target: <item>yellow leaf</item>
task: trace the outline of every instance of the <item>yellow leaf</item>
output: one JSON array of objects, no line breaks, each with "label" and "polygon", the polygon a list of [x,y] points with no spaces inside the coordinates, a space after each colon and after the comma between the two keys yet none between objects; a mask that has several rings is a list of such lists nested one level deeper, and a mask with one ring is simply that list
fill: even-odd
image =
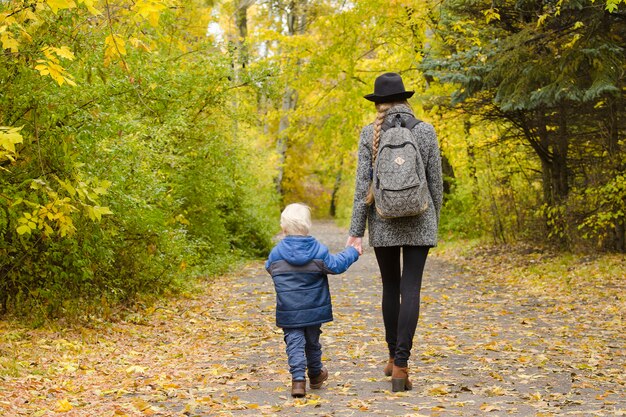
[{"label": "yellow leaf", "polygon": [[502,387],[496,386],[494,386],[487,389],[486,392],[489,396],[500,396],[505,395],[506,392],[505,391]]},{"label": "yellow leaf", "polygon": [[59,85],[60,87],[65,81],[65,77],[63,77],[63,75],[64,69],[59,65],[49,62],[48,65],[48,70],[49,74]]},{"label": "yellow leaf", "polygon": [[2,43],[2,48],[5,49],[9,49],[14,53],[18,52],[19,43],[17,40],[10,36],[10,33],[6,32],[5,32],[0,36],[0,40]]},{"label": "yellow leaf", "polygon": [[[66,83],[70,85],[75,86],[76,84],[73,80],[71,75],[68,74],[63,67],[56,62],[53,62],[57,59],[52,59],[47,61],[45,60],[36,60],[40,64],[34,67],[39,71],[42,76],[50,75],[60,86]],[[44,52],[47,56],[52,49],[47,48]]]},{"label": "yellow leaf", "polygon": [[166,5],[161,2],[152,0],[139,0],[135,5],[135,9],[138,15],[148,20],[151,25],[155,27],[158,26],[160,15],[162,10],[166,9]]},{"label": "yellow leaf", "polygon": [[70,411],[74,408],[73,407],[69,401],[65,399],[57,401],[56,406],[55,412],[66,412]]},{"label": "yellow leaf", "polygon": [[499,407],[490,405],[491,404],[483,403],[480,407],[481,410],[487,412],[495,411],[499,411],[500,409]]},{"label": "yellow leaf", "polygon": [[20,28],[22,36],[29,42],[32,42],[32,36],[22,28]]},{"label": "yellow leaf", "polygon": [[145,368],[137,365],[132,365],[126,369],[126,373],[137,373],[141,374],[145,373]]},{"label": "yellow leaf", "polygon": [[447,386],[445,385],[435,385],[433,386],[427,390],[428,395],[436,396],[449,394],[449,390]]},{"label": "yellow leaf", "polygon": [[75,57],[72,51],[66,46],[63,46],[59,48],[53,47],[52,50],[60,57],[62,57],[71,60],[73,60]]},{"label": "yellow leaf", "polygon": [[17,228],[16,230],[19,235],[27,234],[30,234],[31,230],[32,229],[28,226],[26,225],[22,225],[18,227]]},{"label": "yellow leaf", "polygon": [[500,20],[500,15],[497,8],[493,8],[485,10],[483,12],[484,16],[485,14],[486,23],[488,24],[493,20]]},{"label": "yellow leaf", "polygon": [[136,408],[140,411],[144,412],[144,413],[150,409],[150,404],[146,401],[140,398],[136,398],[132,400],[132,402],[135,408]]},{"label": "yellow leaf", "polygon": [[[23,21],[29,20],[33,22],[34,23],[38,23],[41,21],[38,16],[34,11],[29,8],[25,9],[27,10],[23,10]],[[30,35],[27,36],[30,38]]]},{"label": "yellow leaf", "polygon": [[40,64],[40,65],[35,66],[35,69],[39,71],[42,76],[48,75],[49,73],[48,66],[44,64]]},{"label": "yellow leaf", "polygon": [[137,38],[133,37],[132,36],[129,40],[130,42],[135,48],[142,49],[146,52],[150,53],[151,51],[149,47],[141,40]]},{"label": "yellow leaf", "polygon": [[0,126],[0,148],[4,148],[6,150],[11,153],[15,153],[15,143],[23,143],[23,137],[19,132],[23,127],[16,128]]},{"label": "yellow leaf", "polygon": [[91,219],[92,220],[96,220],[100,221],[102,217],[102,215],[113,214],[109,208],[108,207],[94,206],[88,208],[88,213]]},{"label": "yellow leaf", "polygon": [[120,36],[116,34],[111,34],[105,38],[105,58],[104,63],[106,67],[115,59],[120,58],[124,55],[126,55],[125,43],[124,39]]},{"label": "yellow leaf", "polygon": [[497,341],[493,341],[483,345],[483,346],[486,350],[495,351],[500,351],[500,349]]},{"label": "yellow leaf", "polygon": [[79,4],[84,4],[92,15],[98,15],[102,13],[97,9],[94,6],[94,0],[79,0]]},{"label": "yellow leaf", "polygon": [[[47,46],[43,48],[42,47],[42,52],[43,52],[47,60],[50,61],[57,63],[59,62],[57,58],[57,57],[54,56],[52,47]],[[36,62],[48,62],[45,60],[39,60]]]},{"label": "yellow leaf", "polygon": [[58,10],[63,9],[68,9],[76,7],[76,3],[72,0],[46,0],[46,2],[51,9],[52,9],[53,13],[57,14]]},{"label": "yellow leaf", "polygon": [[572,48],[581,37],[581,35],[577,33],[577,34],[574,35],[571,41],[563,45],[563,48],[566,49]]},{"label": "yellow leaf", "polygon": [[493,371],[489,373],[490,376],[495,379],[499,381],[503,381],[504,379],[501,375],[494,371]]}]

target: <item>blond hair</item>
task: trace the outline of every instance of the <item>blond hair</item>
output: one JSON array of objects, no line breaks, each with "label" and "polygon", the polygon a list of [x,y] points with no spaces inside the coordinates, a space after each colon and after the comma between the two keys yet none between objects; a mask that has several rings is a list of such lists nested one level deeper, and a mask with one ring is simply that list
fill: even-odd
[{"label": "blond hair", "polygon": [[280,224],[283,231],[286,235],[298,235],[307,236],[309,233],[312,225],[311,218],[310,208],[304,204],[294,203],[295,204],[290,204],[285,208],[281,214]]},{"label": "blond hair", "polygon": [[[372,168],[374,167],[377,157],[380,140],[382,125],[389,109],[399,104],[403,104],[410,107],[407,101],[402,101],[397,102],[377,103],[376,105],[377,115],[373,124],[374,128],[372,146]],[[373,179],[372,181],[366,197],[366,204],[370,205],[374,203],[373,186]]]}]

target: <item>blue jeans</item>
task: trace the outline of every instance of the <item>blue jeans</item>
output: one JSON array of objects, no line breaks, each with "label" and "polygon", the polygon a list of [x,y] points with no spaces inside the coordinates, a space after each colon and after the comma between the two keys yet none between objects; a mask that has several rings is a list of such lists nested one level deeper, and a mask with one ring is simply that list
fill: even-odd
[{"label": "blue jeans", "polygon": [[321,324],[298,328],[285,328],[283,329],[286,346],[286,352],[288,356],[288,363],[293,380],[305,380],[305,372],[308,367],[308,377],[313,377],[319,375],[322,369],[322,354],[321,345],[319,341],[321,330]]}]

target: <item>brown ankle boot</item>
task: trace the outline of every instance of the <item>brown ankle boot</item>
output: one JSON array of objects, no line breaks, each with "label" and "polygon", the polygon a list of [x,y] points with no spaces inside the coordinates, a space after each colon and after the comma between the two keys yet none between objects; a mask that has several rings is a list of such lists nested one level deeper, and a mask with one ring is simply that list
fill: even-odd
[{"label": "brown ankle boot", "polygon": [[306,394],[306,381],[304,380],[300,381],[296,381],[292,380],[291,396],[294,397],[304,397]]},{"label": "brown ankle boot", "polygon": [[324,366],[321,371],[317,376],[313,377],[309,377],[310,387],[313,389],[318,389],[322,386],[323,382],[327,380],[328,378],[328,372],[327,370]]},{"label": "brown ankle boot", "polygon": [[399,367],[394,364],[392,371],[392,392],[402,392],[406,390],[412,390],[412,384],[409,379],[408,374],[408,367]]},{"label": "brown ankle boot", "polygon": [[394,358],[389,358],[389,359],[384,369],[384,375],[387,376],[391,376],[392,374],[393,366],[394,362]]}]

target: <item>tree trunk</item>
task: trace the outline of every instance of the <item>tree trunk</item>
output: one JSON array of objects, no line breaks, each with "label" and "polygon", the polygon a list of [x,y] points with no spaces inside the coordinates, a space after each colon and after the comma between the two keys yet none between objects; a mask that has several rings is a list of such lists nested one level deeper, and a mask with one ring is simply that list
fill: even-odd
[{"label": "tree trunk", "polygon": [[537,116],[536,125],[536,129],[538,137],[538,142],[533,138],[529,138],[530,141],[541,162],[542,168],[543,192],[545,203],[551,207],[565,200],[569,192],[569,174],[568,159],[569,141],[567,123],[567,113],[563,105],[558,117],[559,123],[559,130],[556,136],[550,133],[547,128],[548,122],[545,117],[544,112],[541,110]]},{"label": "tree trunk", "polygon": [[[249,7],[253,4],[253,0],[237,0],[235,15],[235,21],[238,31],[236,39],[230,41],[232,52],[232,85],[235,86],[239,85],[241,81],[241,70],[245,68],[247,61],[247,54],[244,45],[248,30],[247,25],[247,12]],[[236,145],[239,135],[239,125],[238,121],[239,105],[239,98],[235,92],[232,96],[232,106],[235,117],[232,118],[232,140]]]},{"label": "tree trunk", "polygon": [[568,157],[569,143],[567,119],[568,115],[566,106],[561,104],[559,118],[559,129],[558,134],[555,138],[555,142],[553,148],[552,175],[552,188],[555,202],[560,203],[566,200],[569,193]]},{"label": "tree trunk", "polygon": [[242,68],[246,68],[249,59],[247,49],[245,42],[248,31],[248,26],[247,13],[249,8],[254,2],[254,0],[237,0],[237,8],[235,12],[235,21],[238,31],[238,39],[236,40],[236,44],[238,63]]},{"label": "tree trunk", "polygon": [[454,184],[455,178],[455,174],[454,169],[447,158],[443,153],[441,156],[443,179],[443,188],[444,196],[449,195],[451,192],[452,185]]},{"label": "tree trunk", "polygon": [[336,216],[337,200],[337,195],[341,185],[342,179],[342,172],[343,160],[338,169],[338,171],[336,175],[334,184],[331,196],[330,207],[330,216],[334,218]]},{"label": "tree trunk", "polygon": [[535,149],[541,161],[542,173],[542,185],[544,201],[550,208],[555,204],[551,186],[552,183],[551,178],[551,163],[550,156],[548,151],[550,146],[550,140],[543,111],[541,111],[539,117],[537,129],[539,140],[539,150]]},{"label": "tree trunk", "polygon": [[286,161],[288,146],[288,138],[286,130],[289,126],[289,118],[288,113],[296,107],[297,101],[296,91],[289,87],[287,87],[283,97],[281,109],[283,114],[282,115],[279,122],[279,126],[277,144],[277,151],[279,155],[278,167],[278,171],[276,179],[276,189],[281,200],[284,196],[284,189],[283,184]]},{"label": "tree trunk", "polygon": [[[562,189],[563,181],[567,182],[567,127],[563,119],[559,119],[561,127],[558,138],[554,138],[548,128],[550,122],[546,117],[547,109],[539,109],[530,120],[522,119],[521,126],[528,141],[539,158],[541,163],[541,168],[543,199],[548,208],[553,208],[563,201],[567,193],[568,188]],[[547,233],[560,232],[559,226],[554,224],[554,220],[546,213],[545,222]],[[557,224],[562,224],[559,220]]]},{"label": "tree trunk", "polygon": [[491,209],[491,213],[493,221],[493,226],[492,231],[494,239],[494,243],[506,243],[505,227],[502,220],[496,197],[493,191],[494,178],[493,177],[493,168],[491,158],[489,152],[486,155],[487,158],[488,168],[487,174],[488,173],[489,194]]},{"label": "tree trunk", "polygon": [[470,179],[472,180],[472,195],[477,203],[479,199],[478,187],[478,183],[476,173],[477,171],[475,161],[475,157],[474,144],[470,140],[470,135],[471,123],[468,119],[464,123],[464,132],[467,139],[467,146],[468,166]]},{"label": "tree trunk", "polygon": [[[275,182],[277,191],[281,200],[284,198],[285,191],[284,186],[284,178],[287,154],[289,147],[289,138],[285,131],[287,130],[290,124],[289,119],[289,113],[295,109],[297,104],[297,91],[287,84],[282,101],[282,114],[279,125],[277,144],[277,150],[279,157],[278,173]],[[287,35],[292,36],[306,32],[307,18],[308,0],[289,0],[285,6],[286,13]],[[297,61],[296,66],[301,65],[300,61]]]},{"label": "tree trunk", "polygon": [[[619,139],[620,135],[619,124],[620,102],[622,101],[618,99],[614,99],[610,101],[608,108],[609,113],[606,119],[606,127],[608,132],[607,139],[607,147],[608,155],[611,167],[609,172],[611,176],[615,172],[624,172],[623,159],[620,150]],[[616,219],[614,230],[614,241],[612,243],[615,249],[622,252],[626,252],[626,219],[623,214],[620,218]],[[616,211],[622,209],[623,212],[623,207],[613,207],[612,209]],[[623,205],[626,206],[626,201]]]}]

